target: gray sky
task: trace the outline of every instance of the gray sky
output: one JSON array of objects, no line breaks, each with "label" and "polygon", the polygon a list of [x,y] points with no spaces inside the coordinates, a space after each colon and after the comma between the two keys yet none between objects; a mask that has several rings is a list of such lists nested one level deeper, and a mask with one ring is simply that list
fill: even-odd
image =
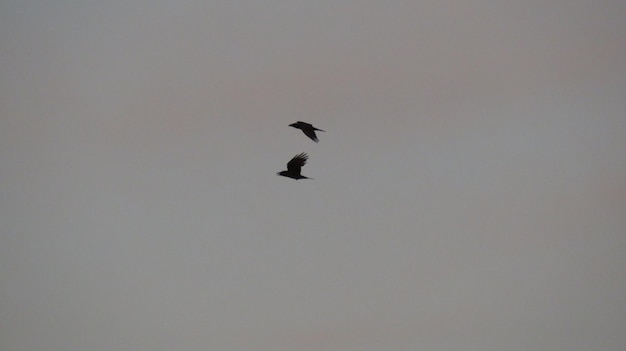
[{"label": "gray sky", "polygon": [[[626,2],[561,0],[371,1],[40,1],[8,0],[0,5],[0,348],[7,351],[310,350],[560,350],[626,350]],[[300,151],[311,155],[302,173],[316,179],[296,181],[274,175]],[[325,130],[317,145],[288,124],[303,119]]]}]

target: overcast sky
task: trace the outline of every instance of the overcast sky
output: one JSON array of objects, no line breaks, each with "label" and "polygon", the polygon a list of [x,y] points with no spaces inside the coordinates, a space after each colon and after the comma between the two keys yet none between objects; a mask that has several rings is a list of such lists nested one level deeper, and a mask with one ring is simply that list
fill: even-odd
[{"label": "overcast sky", "polygon": [[[4,0],[0,4],[0,348],[4,351],[167,351],[176,350],[263,351],[564,350],[626,350],[626,2],[578,0],[272,1],[52,1]],[[275,176],[300,151],[311,156],[302,173],[315,180],[296,180]],[[325,130],[317,144],[289,125],[300,119]]]}]

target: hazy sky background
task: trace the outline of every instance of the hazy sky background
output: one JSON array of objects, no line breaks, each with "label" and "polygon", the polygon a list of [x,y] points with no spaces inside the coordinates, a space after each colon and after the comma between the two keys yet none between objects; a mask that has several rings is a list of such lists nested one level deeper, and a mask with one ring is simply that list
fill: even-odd
[{"label": "hazy sky background", "polygon": [[[297,1],[49,1],[7,0],[0,2],[0,348],[4,351],[64,351],[253,350],[257,351],[550,350],[626,350],[626,1],[557,0]],[[311,155],[302,173],[316,179],[296,181],[275,175],[300,151]],[[325,130],[317,145],[289,125],[300,119]]]}]

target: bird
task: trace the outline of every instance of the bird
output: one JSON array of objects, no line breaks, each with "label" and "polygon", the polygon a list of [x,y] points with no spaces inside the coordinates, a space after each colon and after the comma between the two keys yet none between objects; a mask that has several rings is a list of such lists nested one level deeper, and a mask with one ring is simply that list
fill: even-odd
[{"label": "bird", "polygon": [[305,153],[300,153],[292,158],[287,164],[287,170],[285,171],[278,172],[277,175],[287,177],[298,180],[299,179],[313,179],[308,177],[301,175],[301,169],[306,163],[308,159],[308,155]]},{"label": "bird", "polygon": [[302,130],[304,134],[314,141],[319,143],[319,141],[316,135],[315,131],[320,131],[324,132],[324,130],[319,129],[312,126],[311,124],[300,121],[297,121],[297,123],[293,123],[288,126],[290,126]]}]

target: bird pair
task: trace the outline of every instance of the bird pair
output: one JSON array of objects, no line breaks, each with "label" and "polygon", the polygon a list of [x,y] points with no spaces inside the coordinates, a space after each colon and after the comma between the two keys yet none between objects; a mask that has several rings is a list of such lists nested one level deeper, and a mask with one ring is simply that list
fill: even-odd
[{"label": "bird pair", "polygon": [[[299,179],[312,179],[305,176],[301,175],[301,169],[306,163],[308,159],[308,155],[305,153],[300,153],[291,159],[287,164],[287,170],[285,171],[278,172],[277,175],[283,176],[298,180]],[[311,124],[299,121],[296,123],[290,124],[290,126],[302,130],[304,134],[317,143],[319,141],[316,135],[315,131],[324,131],[314,127]]]}]

